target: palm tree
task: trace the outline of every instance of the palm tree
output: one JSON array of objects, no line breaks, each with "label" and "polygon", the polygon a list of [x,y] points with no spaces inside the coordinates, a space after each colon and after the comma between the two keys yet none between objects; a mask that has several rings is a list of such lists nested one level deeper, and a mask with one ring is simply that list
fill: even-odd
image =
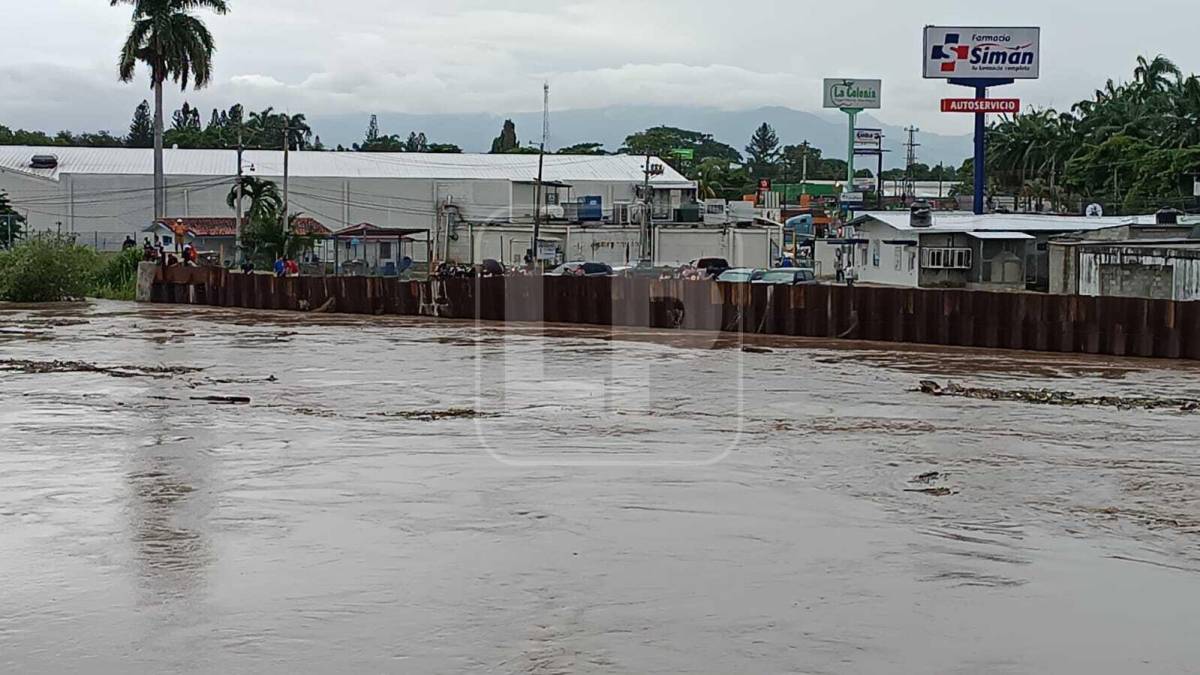
[{"label": "palm tree", "polygon": [[[250,205],[245,215],[246,219],[250,222],[277,220],[283,205],[283,201],[276,183],[272,181],[252,176],[243,176],[241,180],[242,193],[241,197],[250,200]],[[232,209],[236,209],[238,194],[238,187],[236,183],[227,197],[227,204]]]},{"label": "palm tree", "polygon": [[122,82],[132,82],[138,62],[149,66],[155,101],[154,138],[154,188],[155,218],[165,217],[165,201],[163,159],[163,84],[168,78],[177,81],[185,91],[190,81],[197,90],[211,82],[212,58],[215,48],[213,37],[201,20],[189,12],[194,9],[209,9],[218,14],[228,13],[227,0],[110,0],[110,6],[128,4],[133,6],[132,26],[121,51],[118,64],[118,74]]},{"label": "palm tree", "polygon": [[1180,69],[1170,60],[1162,55],[1159,55],[1148,61],[1144,56],[1137,56],[1137,65],[1134,72],[1135,81],[1140,85],[1144,93],[1149,94],[1163,92],[1169,89],[1172,84],[1178,84],[1183,76]]}]

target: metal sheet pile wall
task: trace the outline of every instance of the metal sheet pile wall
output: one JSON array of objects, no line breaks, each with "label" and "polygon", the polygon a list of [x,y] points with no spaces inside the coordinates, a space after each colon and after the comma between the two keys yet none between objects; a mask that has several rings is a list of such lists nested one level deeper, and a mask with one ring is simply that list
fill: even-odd
[{"label": "metal sheet pile wall", "polygon": [[421,316],[492,321],[527,321],[862,340],[953,346],[1152,357],[1200,359],[1200,303],[1128,298],[1067,296],[975,291],[826,286],[782,287],[721,284],[694,281],[609,278],[520,277],[415,281],[360,277],[309,277],[287,278],[232,273],[221,270],[172,268],[160,272],[152,291],[152,301],[269,310],[310,311],[320,309],[352,314]]}]

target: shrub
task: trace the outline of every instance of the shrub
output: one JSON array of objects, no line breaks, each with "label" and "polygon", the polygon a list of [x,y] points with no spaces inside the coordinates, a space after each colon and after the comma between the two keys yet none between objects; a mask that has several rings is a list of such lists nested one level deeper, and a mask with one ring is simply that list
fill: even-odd
[{"label": "shrub", "polygon": [[116,300],[135,300],[138,266],[143,256],[143,251],[139,248],[132,248],[103,258],[95,274],[90,295],[100,298]]},{"label": "shrub", "polygon": [[81,299],[91,290],[99,264],[98,254],[87,247],[76,245],[72,239],[57,234],[44,234],[31,237],[11,249],[0,254],[0,299],[18,302],[52,302]]}]

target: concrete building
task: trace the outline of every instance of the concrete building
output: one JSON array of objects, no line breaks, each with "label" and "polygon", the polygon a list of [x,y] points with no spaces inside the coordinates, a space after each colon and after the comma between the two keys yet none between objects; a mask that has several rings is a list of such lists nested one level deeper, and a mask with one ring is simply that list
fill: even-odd
[{"label": "concrete building", "polygon": [[[444,253],[447,241],[458,241],[465,226],[529,224],[533,221],[538,156],[410,153],[294,152],[289,157],[289,207],[337,231],[366,222],[376,227],[420,230],[442,238],[432,250]],[[139,239],[153,220],[153,157],[150,149],[0,146],[0,190],[7,191],[14,207],[27,218],[30,231],[54,230],[76,234],[81,241],[105,249],[117,249],[128,235]],[[635,206],[646,181],[645,156],[546,156],[542,199],[548,221],[566,224],[590,218],[591,222],[625,226],[639,216]],[[238,169],[235,150],[165,150],[166,220],[234,217],[226,201]],[[649,177],[655,220],[672,220],[676,209],[694,199],[696,185],[659,160],[650,159],[663,170]],[[246,151],[242,162],[245,173],[282,183],[284,153],[277,151]],[[53,165],[42,169],[31,166],[34,155],[54,155]],[[414,247],[423,258],[423,246]]]},{"label": "concrete building", "polygon": [[1051,293],[1069,295],[1131,297],[1183,301],[1200,300],[1200,240],[1176,239],[1157,241],[1146,239],[1135,239],[1126,241],[1056,241],[1051,244]]},{"label": "concrete building", "polygon": [[1047,290],[1050,285],[1049,241],[1066,233],[1088,232],[1140,222],[1136,219],[1002,214],[934,213],[926,226],[914,225],[908,211],[866,212],[849,223],[842,240],[817,241],[816,252],[818,276],[833,278],[837,250],[852,264],[860,282],[913,287],[943,287],[1018,290]]},{"label": "concrete building", "polygon": [[1123,224],[1056,238],[1049,243],[1050,293],[1072,295],[1131,297],[1178,300],[1200,300],[1200,221],[1169,209],[1152,216],[1139,217]]}]

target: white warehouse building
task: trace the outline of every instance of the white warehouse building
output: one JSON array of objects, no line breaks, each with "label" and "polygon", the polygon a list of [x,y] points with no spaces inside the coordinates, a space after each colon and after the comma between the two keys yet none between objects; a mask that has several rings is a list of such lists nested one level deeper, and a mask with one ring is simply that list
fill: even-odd
[{"label": "white warehouse building", "polygon": [[[464,228],[511,227],[532,223],[539,158],[535,155],[320,152],[291,152],[288,161],[289,211],[302,213],[332,233],[365,224],[378,228],[411,231],[413,258],[423,259],[427,238],[433,238],[435,255],[477,257],[459,233]],[[72,232],[80,242],[108,250],[119,248],[128,235],[140,242],[153,228],[153,152],[148,149],[0,146],[0,190],[7,193],[14,208],[27,219],[27,230]],[[640,216],[635,205],[646,176],[645,156],[614,155],[602,156],[546,155],[543,196],[547,217],[561,226],[576,222],[598,227],[627,228]],[[232,224],[235,215],[226,202],[237,172],[237,153],[233,150],[169,150],[165,151],[166,200],[164,221],[227,219]],[[655,218],[666,223],[695,197],[695,184],[657,158],[649,160],[663,170],[650,178]],[[242,161],[244,173],[282,183],[285,157],[281,151],[245,151]],[[36,165],[34,156],[53,156]],[[587,197],[590,207],[578,205]]]}]

